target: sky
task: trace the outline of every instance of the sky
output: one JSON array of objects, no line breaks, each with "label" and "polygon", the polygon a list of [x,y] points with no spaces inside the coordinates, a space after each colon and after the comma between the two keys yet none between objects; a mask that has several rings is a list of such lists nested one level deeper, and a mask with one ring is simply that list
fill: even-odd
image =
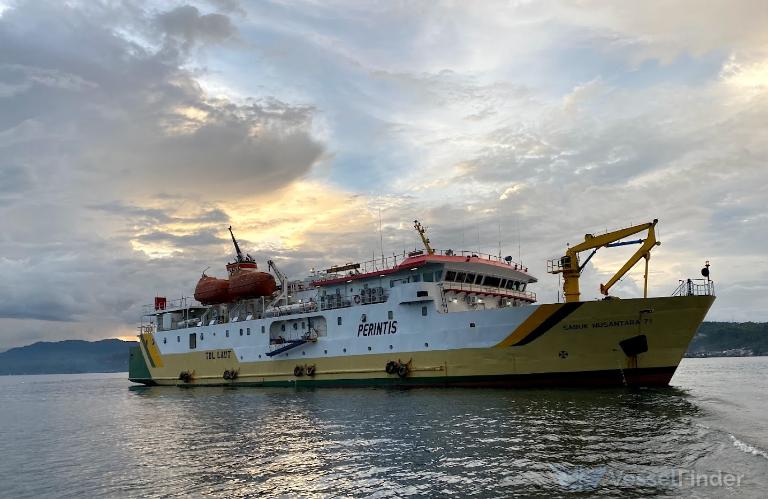
[{"label": "sky", "polygon": [[[0,0],[0,350],[45,340],[133,336],[142,309],[155,295],[190,296],[202,271],[222,277],[233,252],[227,229],[231,223],[244,248],[264,266],[270,257],[293,278],[327,266],[411,250],[419,245],[411,221],[423,221],[435,246],[514,256],[540,280],[534,288],[541,303],[558,300],[558,277],[546,274],[546,263],[589,234],[658,219],[659,246],[650,259],[650,295],[666,296],[709,261],[718,296],[707,320],[768,321],[768,29],[767,1],[494,1],[468,2],[258,1],[216,0],[193,2]],[[599,289],[635,248],[600,250],[582,276],[582,299],[599,298]],[[620,298],[642,295],[642,264],[612,289]]]}]

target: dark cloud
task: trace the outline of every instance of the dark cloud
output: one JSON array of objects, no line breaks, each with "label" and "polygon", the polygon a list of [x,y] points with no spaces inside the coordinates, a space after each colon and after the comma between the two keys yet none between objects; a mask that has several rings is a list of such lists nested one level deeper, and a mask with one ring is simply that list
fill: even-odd
[{"label": "dark cloud", "polygon": [[184,5],[167,12],[159,13],[154,20],[161,35],[179,42],[187,49],[198,43],[221,42],[233,38],[237,35],[237,31],[228,16],[217,13],[201,14],[196,7],[189,5]]}]

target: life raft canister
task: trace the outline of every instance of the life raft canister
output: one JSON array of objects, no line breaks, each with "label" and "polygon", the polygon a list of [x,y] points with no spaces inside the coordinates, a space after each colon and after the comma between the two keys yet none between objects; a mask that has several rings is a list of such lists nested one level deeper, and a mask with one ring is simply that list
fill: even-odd
[{"label": "life raft canister", "polygon": [[316,371],[316,369],[315,365],[310,365],[306,366],[306,374],[309,376],[314,376]]},{"label": "life raft canister", "polygon": [[387,374],[393,374],[397,373],[398,367],[398,363],[395,361],[389,360],[391,361],[388,361],[385,367],[385,370]]},{"label": "life raft canister", "polygon": [[298,364],[294,369],[294,376],[299,377],[303,376],[304,372],[304,368],[302,366],[298,366]]}]

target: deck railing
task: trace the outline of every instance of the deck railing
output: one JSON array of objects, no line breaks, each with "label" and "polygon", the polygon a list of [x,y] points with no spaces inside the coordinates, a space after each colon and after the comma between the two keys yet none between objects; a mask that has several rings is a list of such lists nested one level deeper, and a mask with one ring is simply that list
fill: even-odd
[{"label": "deck railing", "polygon": [[686,280],[680,280],[680,284],[672,294],[672,296],[715,296],[714,282],[710,280],[700,279],[688,279]]},{"label": "deck railing", "polygon": [[[409,252],[403,251],[402,254],[393,254],[390,256],[384,256],[357,263],[349,262],[338,267],[345,268],[355,266],[354,268],[343,272],[316,272],[314,278],[319,281],[334,279],[360,273],[365,274],[379,272],[393,269],[409,258],[426,255],[428,253],[424,250],[416,250]],[[528,271],[521,264],[498,256],[475,251],[467,250],[436,249],[433,255],[447,256],[472,257],[508,265],[513,268]]]}]

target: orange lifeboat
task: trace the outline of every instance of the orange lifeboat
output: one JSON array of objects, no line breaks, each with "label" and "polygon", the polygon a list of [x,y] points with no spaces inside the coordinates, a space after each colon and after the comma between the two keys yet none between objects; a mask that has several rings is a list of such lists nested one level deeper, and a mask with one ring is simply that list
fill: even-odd
[{"label": "orange lifeboat", "polygon": [[230,275],[228,292],[231,300],[235,300],[257,298],[265,296],[270,296],[276,291],[276,283],[273,276],[268,273],[256,270],[256,264],[231,264],[227,266],[230,271]]},{"label": "orange lifeboat", "polygon": [[203,274],[196,286],[194,294],[194,299],[205,305],[211,305],[225,303],[233,300],[229,295],[229,281],[225,279],[220,279]]}]

